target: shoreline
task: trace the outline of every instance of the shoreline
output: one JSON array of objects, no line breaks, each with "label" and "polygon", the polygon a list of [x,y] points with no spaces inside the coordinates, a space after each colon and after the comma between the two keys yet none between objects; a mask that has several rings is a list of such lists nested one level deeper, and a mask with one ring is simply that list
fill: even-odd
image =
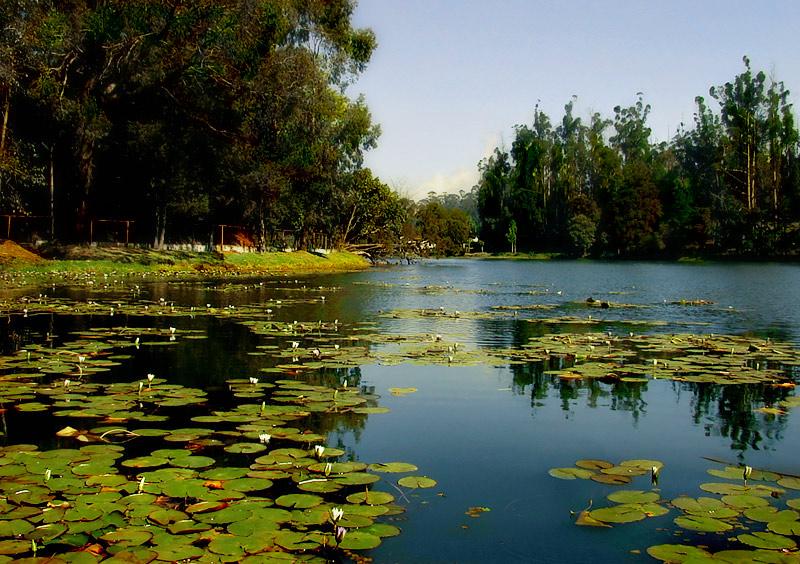
[{"label": "shoreline", "polygon": [[86,283],[94,279],[121,278],[134,278],[145,281],[174,280],[199,280],[213,278],[235,278],[253,276],[274,277],[278,276],[354,272],[370,269],[370,262],[363,256],[345,251],[334,251],[327,255],[320,255],[303,251],[256,253],[193,253],[170,251],[153,251],[141,252],[131,249],[112,249],[111,253],[94,249],[83,249],[80,257],[59,259],[0,257],[0,288],[9,289],[46,284],[63,284]]}]

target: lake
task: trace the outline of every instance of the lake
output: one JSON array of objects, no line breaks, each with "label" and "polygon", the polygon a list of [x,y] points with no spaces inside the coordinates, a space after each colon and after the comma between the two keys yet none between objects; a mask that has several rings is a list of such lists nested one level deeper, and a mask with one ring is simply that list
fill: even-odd
[{"label": "lake", "polygon": [[[419,469],[409,474],[435,479],[431,489],[398,486],[399,474],[384,473],[373,489],[392,494],[403,510],[382,519],[402,531],[362,554],[381,562],[652,562],[646,551],[653,545],[681,543],[711,550],[762,548],[735,538],[764,528],[770,520],[745,511],[770,503],[778,510],[788,509],[800,495],[791,477],[800,474],[798,413],[789,408],[800,363],[790,348],[800,348],[800,266],[780,264],[469,260],[429,260],[346,275],[171,283],[108,279],[102,284],[7,292],[14,313],[6,320],[5,350],[21,363],[19,350],[37,344],[58,350],[95,328],[122,356],[103,372],[76,375],[72,365],[64,369],[72,380],[124,383],[142,381],[149,372],[159,381],[206,390],[207,405],[231,408],[226,382],[258,377],[261,382],[294,380],[362,393],[374,409],[359,413],[321,408],[296,426],[325,436],[321,443],[344,452],[338,460],[411,463]],[[613,506],[607,495],[632,490],[657,493],[656,509],[613,527],[577,526],[574,520],[584,510]],[[68,421],[79,430],[81,421],[64,417],[43,423],[39,416],[9,409],[5,444],[37,443],[42,450],[75,445],[52,435]],[[694,515],[669,502],[677,498],[720,497],[738,513],[722,520],[720,533],[701,530],[707,523],[679,526],[674,519]],[[621,486],[591,479],[557,479],[552,468],[575,469],[577,460],[591,476],[612,468],[634,468]],[[777,472],[761,481],[771,492],[744,491],[738,465]],[[120,344],[152,326],[166,346],[153,346]],[[205,454],[227,464],[247,465],[252,459],[217,454],[210,442]],[[149,453],[134,441],[125,444],[131,456]],[[1,366],[5,374],[31,372],[20,365]],[[651,461],[659,465],[658,484],[651,484]],[[21,314],[21,296],[31,297],[28,314]],[[701,484],[730,484],[719,493]],[[257,406],[259,394],[241,397]],[[131,431],[144,424],[116,424]],[[793,529],[780,538],[798,539]],[[286,446],[274,438],[269,448]],[[573,372],[582,365],[595,371]],[[53,370],[46,378],[64,378]]]}]

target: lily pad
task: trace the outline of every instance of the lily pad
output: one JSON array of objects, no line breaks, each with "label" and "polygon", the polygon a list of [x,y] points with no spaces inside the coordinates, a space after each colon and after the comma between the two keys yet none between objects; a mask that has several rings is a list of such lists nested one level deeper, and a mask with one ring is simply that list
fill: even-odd
[{"label": "lily pad", "polygon": [[652,557],[658,560],[671,563],[680,563],[692,559],[704,559],[711,558],[712,554],[707,551],[697,547],[687,545],[671,544],[663,544],[649,547],[646,552]]},{"label": "lily pad", "polygon": [[391,503],[395,500],[394,496],[386,492],[380,491],[364,491],[360,492],[357,492],[350,495],[346,498],[349,503],[359,504],[364,503],[370,505],[383,505]]},{"label": "lily pad", "polygon": [[737,536],[737,539],[744,544],[758,548],[772,550],[794,549],[797,545],[793,540],[783,536],[768,532],[755,532],[751,534],[742,534]]},{"label": "lily pad", "polygon": [[378,463],[370,464],[368,468],[371,471],[383,473],[392,473],[413,472],[419,469],[415,465],[403,462],[390,462],[388,463]]},{"label": "lily pad", "polygon": [[762,497],[751,495],[738,495],[724,495],[721,500],[727,505],[737,509],[745,509],[769,505],[769,501]]},{"label": "lily pad", "polygon": [[398,484],[404,487],[415,489],[418,488],[431,488],[436,486],[437,482],[429,477],[421,476],[407,476],[398,480]]},{"label": "lily pad", "polygon": [[737,516],[739,511],[731,508],[726,505],[719,499],[707,497],[700,497],[696,499],[688,497],[680,497],[671,501],[672,505],[691,515],[725,519]]},{"label": "lily pad", "polygon": [[628,523],[642,520],[646,518],[646,514],[638,504],[622,504],[616,506],[596,509],[589,512],[590,516],[597,520],[608,523]]},{"label": "lily pad", "polygon": [[584,479],[588,479],[594,476],[594,472],[586,469],[578,468],[569,468],[566,467],[562,468],[554,468],[548,471],[550,476],[565,480]]},{"label": "lily pad", "polygon": [[614,464],[610,462],[602,460],[586,459],[576,461],[575,466],[579,468],[590,470],[601,470],[606,468],[610,468],[614,466]]},{"label": "lily pad", "polygon": [[107,533],[100,537],[102,540],[122,546],[129,547],[139,546],[149,541],[153,535],[151,532],[137,529],[121,529]]},{"label": "lily pad", "polygon": [[31,550],[31,541],[13,540],[2,540],[0,543],[0,555],[14,555],[23,554]]},{"label": "lily pad", "polygon": [[381,544],[381,540],[379,536],[359,530],[349,531],[338,545],[340,548],[350,550],[366,550],[375,548]]},{"label": "lily pad", "polygon": [[772,521],[767,524],[767,528],[771,531],[780,535],[789,536],[800,536],[800,521],[796,520],[775,520],[777,521]]},{"label": "lily pad", "polygon": [[733,528],[731,524],[714,518],[694,515],[687,515],[678,517],[674,519],[675,524],[682,528],[690,530],[705,532],[722,532],[730,530]]},{"label": "lily pad", "polygon": [[779,479],[777,483],[781,486],[787,488],[796,490],[800,490],[800,478],[794,477],[784,477]]},{"label": "lily pad", "polygon": [[323,498],[319,496],[308,494],[290,494],[281,496],[275,500],[276,504],[282,507],[287,507],[301,509],[309,508],[318,506],[323,502]]},{"label": "lily pad", "polygon": [[617,503],[648,503],[658,501],[660,495],[655,492],[646,492],[638,490],[621,490],[608,495],[607,498],[611,501]]},{"label": "lily pad", "polygon": [[225,447],[224,451],[234,454],[253,454],[265,451],[267,449],[266,445],[258,443],[236,443]]},{"label": "lily pad", "polygon": [[198,559],[206,553],[203,549],[196,546],[181,544],[171,543],[168,545],[158,545],[155,549],[158,560],[169,562],[174,562]]},{"label": "lily pad", "polygon": [[622,485],[630,483],[632,481],[631,477],[623,475],[599,474],[594,474],[590,477],[592,481],[600,483],[611,485]]}]

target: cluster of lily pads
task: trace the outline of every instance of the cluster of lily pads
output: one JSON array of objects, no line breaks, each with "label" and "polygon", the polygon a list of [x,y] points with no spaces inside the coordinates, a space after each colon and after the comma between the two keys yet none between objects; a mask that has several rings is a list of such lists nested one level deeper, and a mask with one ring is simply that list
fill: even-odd
[{"label": "cluster of lily pads", "polygon": [[387,473],[398,476],[395,482],[384,481],[408,503],[408,491],[435,487],[435,479],[415,474],[417,466],[401,462],[368,464],[347,459],[346,451],[324,445],[327,437],[306,427],[312,414],[351,414],[357,418],[383,411],[373,396],[346,384],[331,387],[278,377],[265,382],[259,377],[228,379],[228,402],[217,396],[211,408],[207,391],[179,385],[150,373],[137,382],[100,382],[94,378],[131,357],[118,349],[172,343],[178,338],[200,337],[196,332],[168,327],[163,329],[87,329],[75,333],[76,340],[30,346],[0,361],[0,405],[4,426],[31,421],[20,418],[47,415],[58,425],[59,448],[41,451],[34,445],[17,444],[0,449],[0,558],[43,555],[56,561],[170,561],[202,558],[208,561],[322,561],[343,551],[372,549],[401,531],[387,521],[404,511],[391,493],[373,489]]},{"label": "cluster of lily pads", "polygon": [[623,337],[599,333],[581,334],[551,335],[535,339],[525,346],[533,351],[565,359],[571,366],[546,373],[564,379],[580,379],[599,378],[629,382],[642,382],[652,379],[665,379],[686,382],[724,384],[751,384],[766,383],[790,388],[794,386],[793,375],[800,363],[800,352],[787,344],[735,336],[681,334],[663,335],[631,335]]},{"label": "cluster of lily pads", "polygon": [[606,484],[617,485],[630,482],[630,477],[649,474],[653,487],[650,491],[638,490],[618,490],[606,496],[614,505],[596,508],[588,507],[577,514],[575,522],[579,526],[607,527],[663,516],[676,509],[682,513],[672,520],[679,530],[702,535],[719,534],[718,543],[729,543],[730,548],[713,553],[705,548],[711,542],[705,537],[696,537],[696,544],[663,544],[650,547],[646,551],[654,558],[668,562],[798,562],[797,541],[800,537],[800,496],[784,500],[788,490],[800,490],[800,477],[785,475],[744,466],[732,466],[707,470],[710,475],[730,481],[704,483],[699,486],[702,491],[719,497],[702,496],[698,497],[681,496],[671,500],[663,499],[657,485],[662,463],[654,460],[631,460],[616,464],[601,460],[580,460],[572,467],[550,469],[550,476],[566,480],[589,479]]}]

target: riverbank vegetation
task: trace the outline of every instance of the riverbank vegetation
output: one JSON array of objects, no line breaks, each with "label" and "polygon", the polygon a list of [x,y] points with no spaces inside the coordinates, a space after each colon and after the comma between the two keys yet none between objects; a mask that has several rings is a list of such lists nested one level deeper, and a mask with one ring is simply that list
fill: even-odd
[{"label": "riverbank vegetation", "polygon": [[729,82],[709,89],[710,100],[698,95],[693,125],[684,124],[669,142],[653,143],[647,120],[651,108],[640,94],[633,106],[616,106],[612,120],[595,112],[587,123],[573,113],[574,100],[569,102],[558,125],[537,107],[532,125],[518,125],[510,148],[500,147],[479,165],[481,176],[472,196],[477,195],[481,236],[488,250],[499,251],[518,246],[521,251],[565,251],[577,256],[652,257],[694,255],[776,256],[796,253],[800,242],[800,169],[798,131],[788,91],[783,84],[752,68],[745,56],[744,71]]},{"label": "riverbank vegetation", "polygon": [[356,271],[366,269],[370,263],[362,256],[344,251],[332,252],[326,255],[299,251],[292,252],[238,253],[200,252],[155,250],[147,248],[67,246],[46,249],[46,258],[29,252],[12,242],[6,241],[0,245],[0,286],[25,286],[31,284],[50,282],[66,282],[104,276],[136,276],[156,278],[187,279],[203,277],[296,275],[300,274]]}]

